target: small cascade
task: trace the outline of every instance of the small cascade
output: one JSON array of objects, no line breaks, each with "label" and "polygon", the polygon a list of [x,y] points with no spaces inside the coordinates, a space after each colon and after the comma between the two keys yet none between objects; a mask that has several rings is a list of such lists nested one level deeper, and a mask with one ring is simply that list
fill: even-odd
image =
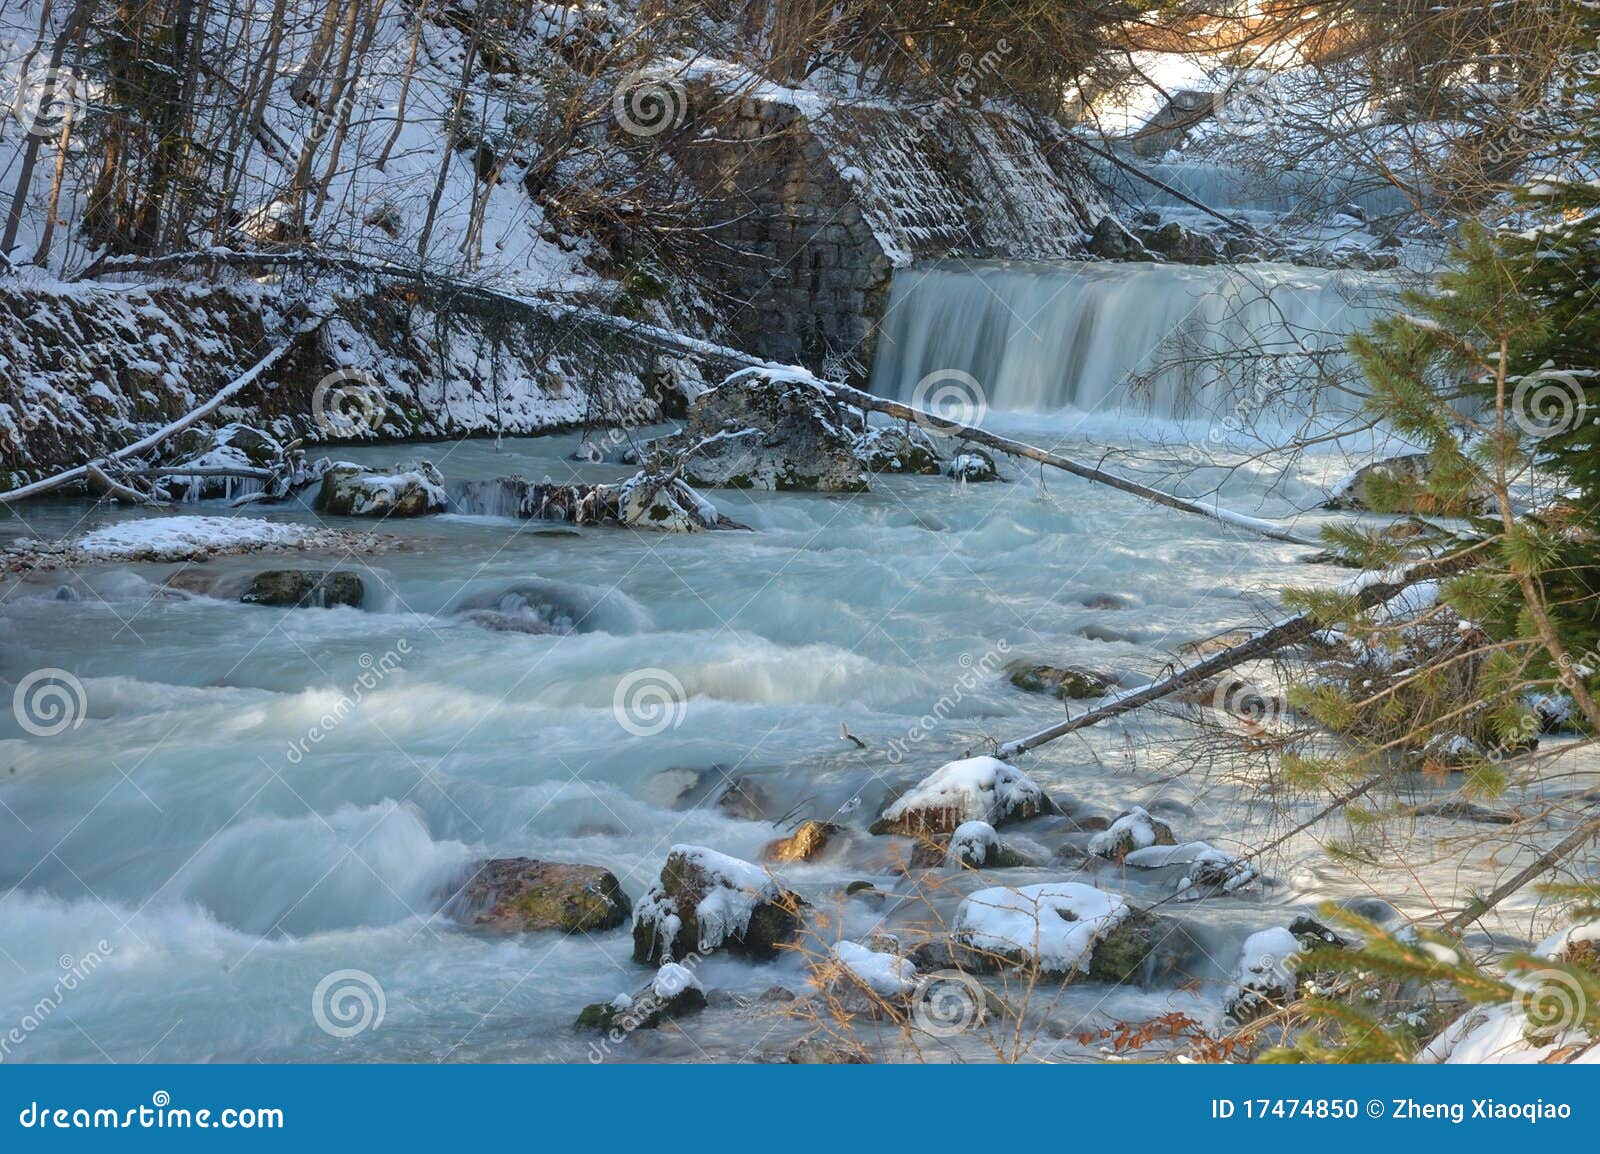
[{"label": "small cascade", "polygon": [[[1130,161],[1141,172],[1213,208],[1236,215],[1313,216],[1354,206],[1369,220],[1393,218],[1415,210],[1415,206],[1399,188],[1352,171],[1252,171],[1204,160],[1153,161],[1130,157]],[[1146,205],[1160,210],[1183,208],[1182,203],[1166,191],[1109,162],[1098,162],[1095,169],[1116,202]]]},{"label": "small cascade", "polygon": [[452,510],[464,515],[515,518],[523,517],[522,503],[526,490],[525,484],[520,484],[520,479],[508,478],[498,478],[487,480],[466,480],[451,486],[450,497]]},{"label": "small cascade", "polygon": [[1180,419],[1219,415],[1252,393],[1262,406],[1294,407],[1297,397],[1285,397],[1285,383],[1340,362],[1344,337],[1373,319],[1393,286],[1389,277],[1270,264],[1201,267],[1170,264],[1090,262],[1028,263],[963,263],[917,266],[896,274],[881,329],[872,387],[880,396],[922,402],[945,381],[967,378],[989,408],[998,410],[1116,412]]}]

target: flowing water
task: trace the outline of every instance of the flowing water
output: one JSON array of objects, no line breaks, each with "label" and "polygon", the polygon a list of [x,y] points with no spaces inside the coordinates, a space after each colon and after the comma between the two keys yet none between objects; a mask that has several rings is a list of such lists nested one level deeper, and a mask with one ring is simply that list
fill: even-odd
[{"label": "flowing water", "polygon": [[[42,667],[66,671],[83,686],[81,718],[45,737],[0,712],[0,1034],[3,1060],[539,1060],[759,1058],[781,1052],[801,1028],[779,1015],[706,1013],[685,1031],[647,1031],[603,1053],[571,1026],[580,1006],[643,986],[626,927],[591,935],[484,936],[440,914],[441,902],[478,859],[518,855],[607,866],[638,899],[675,843],[696,843],[752,860],[781,828],[710,804],[727,781],[746,777],[766,795],[766,818],[831,817],[857,831],[840,850],[780,874],[831,921],[811,944],[903,927],[909,907],[843,898],[856,879],[904,893],[901,850],[863,833],[887,794],[951,760],[1059,719],[1061,703],[1014,688],[1002,671],[1013,658],[1086,665],[1134,684],[1167,668],[1175,644],[1271,617],[1282,585],[1342,578],[1297,559],[1306,551],[1142,504],[1120,493],[1002,462],[1003,484],[963,485],[944,478],[881,477],[859,495],[713,493],[721,509],[753,530],[674,537],[516,521],[484,508],[387,526],[403,547],[368,558],[242,556],[199,565],[125,564],[33,575],[0,596],[0,673],[8,688]],[[1374,308],[1370,281],[1300,268],[986,264],[919,268],[896,277],[874,388],[911,397],[927,372],[957,370],[975,378],[990,426],[1101,461],[1256,515],[1288,518],[1316,504],[1340,463],[1315,456],[1282,473],[1258,464],[1195,470],[1147,441],[1202,438],[1229,386],[1203,371],[1153,371],[1177,345],[1203,354],[1248,341],[1305,352],[1334,342]],[[1020,765],[1051,792],[1107,814],[1144,803],[1189,838],[1243,851],[1295,812],[1275,813],[1255,780],[1196,770],[1189,723],[1151,710],[1044,747]],[[1214,1023],[1242,939],[1322,897],[1361,898],[1368,888],[1297,841],[1266,860],[1270,884],[1185,908],[1190,988],[1069,986],[1053,1012],[1066,1031],[1179,1010]],[[570,461],[574,436],[339,451],[374,464],[430,456],[456,490],[503,474],[613,480],[630,470]],[[280,609],[239,603],[244,581],[266,567],[321,564],[360,571],[369,594],[363,608]],[[706,987],[746,994],[808,987],[807,958],[792,953],[762,966],[714,955],[697,969]],[[1060,863],[1007,871],[1007,885],[1081,876],[1147,905],[1171,894],[1172,874]],[[0,533],[50,538],[146,514],[63,502],[35,504]],[[330,988],[354,980],[368,1029],[344,1035]],[[1006,841],[1049,861],[1049,824],[1004,831]],[[946,879],[939,916],[989,877]],[[305,523],[312,511],[291,506],[247,514]]]},{"label": "flowing water", "polygon": [[1305,389],[1286,396],[1262,374],[1269,368],[1288,379],[1314,365],[1333,373],[1345,337],[1376,315],[1393,289],[1392,277],[1273,264],[1229,266],[1088,262],[1035,263],[955,262],[914,267],[896,275],[885,314],[873,382],[875,393],[905,399],[932,395],[956,378],[989,409],[1046,413],[1060,411],[1146,413],[1161,418],[1187,419],[1219,414],[1253,395],[1270,395],[1296,415],[1307,407]]},{"label": "flowing water", "polygon": [[[626,928],[588,936],[483,937],[438,915],[440,899],[475,859],[513,854],[607,866],[637,899],[675,842],[697,843],[751,859],[777,830],[703,804],[712,784],[748,775],[770,795],[770,812],[826,817],[862,799],[846,823],[865,827],[890,786],[1060,717],[1060,703],[1012,688],[998,667],[1013,656],[1081,663],[1135,680],[1159,672],[1175,643],[1263,617],[1279,584],[1332,574],[1295,563],[1296,547],[1265,544],[1062,477],[1046,484],[1006,467],[1011,483],[965,486],[940,478],[881,478],[861,496],[717,493],[723,508],[755,531],[669,537],[452,514],[390,526],[408,547],[370,559],[325,558],[363,573],[370,594],[363,609],[277,609],[238,603],[243,576],[284,561],[246,556],[187,567],[183,593],[165,583],[181,565],[135,564],[39,575],[8,589],[0,608],[7,680],[44,666],[68,670],[85,686],[86,719],[54,736],[34,738],[0,716],[0,1022],[34,1020],[13,1060],[574,1059],[593,1055],[571,1025],[579,1006],[641,986]],[[1241,847],[1267,827],[1248,790],[1198,776],[1170,780],[1179,722],[1151,714],[1046,747],[1023,766],[1050,789],[1112,813],[1128,803],[1160,804],[1181,835]],[[1192,992],[1072,988],[1060,1013],[1093,1021],[1176,1006],[1213,1017],[1240,938],[1312,896],[1361,893],[1348,879],[1319,877],[1316,854],[1273,859],[1274,887],[1188,910],[1205,944],[1194,964],[1211,983]],[[861,836],[840,854],[784,871],[785,882],[842,920],[830,933],[866,936],[885,914],[838,896],[852,879],[896,885],[886,840]],[[567,476],[574,437],[424,447],[455,482],[501,473]],[[685,1058],[762,1056],[775,1026],[708,1016],[696,1031],[647,1038],[625,1053]],[[327,974],[369,974],[385,995],[382,1025],[345,1040],[319,1027],[312,995]],[[1223,494],[1235,507],[1272,514],[1314,501],[1315,484],[1244,470],[1229,475]],[[807,983],[803,958],[757,966],[715,956],[698,971],[708,987],[748,992]],[[618,716],[618,684],[639,669],[676,680],[687,700],[680,715]],[[29,509],[32,531],[50,536],[137,514],[64,503]],[[1151,902],[1172,880],[1106,868],[1095,880]],[[72,964],[92,955],[98,967],[41,1020],[34,1009]],[[559,633],[491,630],[471,614],[484,609]],[[1089,452],[1067,423],[1015,430]],[[1010,873],[1008,883],[1063,876],[1047,868]],[[362,460],[395,460],[394,449],[349,451]],[[841,721],[868,746],[860,751],[838,736]],[[616,467],[582,465],[587,477],[620,476]],[[1049,853],[1025,827],[1012,838]],[[978,880],[956,879],[947,904]]]}]

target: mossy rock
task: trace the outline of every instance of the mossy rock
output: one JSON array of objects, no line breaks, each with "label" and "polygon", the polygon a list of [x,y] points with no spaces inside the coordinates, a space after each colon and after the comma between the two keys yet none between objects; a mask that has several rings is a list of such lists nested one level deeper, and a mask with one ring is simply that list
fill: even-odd
[{"label": "mossy rock", "polygon": [[458,897],[455,912],[469,924],[495,932],[509,933],[557,930],[568,933],[594,933],[620,926],[628,917],[632,907],[614,874],[600,867],[546,862],[525,858],[491,859],[480,864]]},{"label": "mossy rock", "polygon": [[614,1002],[591,1003],[582,1009],[575,1023],[577,1029],[609,1030],[615,1028],[627,1031],[656,1028],[664,1021],[681,1018],[700,1012],[708,1005],[704,992],[696,986],[689,986],[670,998],[657,998],[650,986],[634,998],[629,1006],[620,1006]]},{"label": "mossy rock", "polygon": [[[657,882],[639,903],[633,926],[634,960],[642,964],[657,964],[670,959],[686,957],[690,953],[722,949],[757,960],[769,960],[800,931],[801,898],[766,882],[761,893],[744,895],[754,901],[752,912],[742,933],[730,933],[720,941],[704,943],[696,909],[715,890],[733,888],[713,872],[704,869],[697,855],[711,853],[698,847],[675,847],[664,864]],[[723,858],[723,862],[731,868],[748,867],[749,863]],[[669,938],[662,931],[675,926]]]},{"label": "mossy rock", "polygon": [[359,607],[364,599],[364,583],[357,574],[346,571],[294,570],[270,570],[256,574],[240,599],[242,603],[284,607]]},{"label": "mossy rock", "polygon": [[840,832],[839,827],[831,823],[808,820],[800,825],[790,837],[769,842],[763,849],[763,860],[775,862],[801,862],[811,860],[822,853],[836,834]]},{"label": "mossy rock", "polygon": [[1013,685],[1025,691],[1052,695],[1064,700],[1082,700],[1104,696],[1116,684],[1112,678],[1081,667],[1059,667],[1022,661],[1007,665],[1008,678]]},{"label": "mossy rock", "polygon": [[1135,910],[1125,920],[1096,943],[1087,974],[1088,980],[1122,984],[1142,980],[1148,960],[1160,941],[1165,929],[1164,920],[1146,911]]}]

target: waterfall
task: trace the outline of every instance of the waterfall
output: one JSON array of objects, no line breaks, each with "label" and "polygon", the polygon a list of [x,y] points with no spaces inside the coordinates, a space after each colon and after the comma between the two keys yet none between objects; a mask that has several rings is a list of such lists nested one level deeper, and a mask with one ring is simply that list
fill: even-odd
[{"label": "waterfall", "polygon": [[[1142,172],[1218,210],[1235,214],[1290,215],[1312,216],[1349,205],[1357,206],[1368,219],[1394,218],[1415,210],[1415,206],[1399,188],[1351,170],[1319,170],[1250,171],[1205,160],[1151,161],[1131,156],[1130,160]],[[1181,203],[1169,193],[1112,164],[1098,161],[1094,169],[1115,201],[1164,209],[1181,208]]]},{"label": "waterfall", "polygon": [[1263,407],[1303,407],[1305,379],[1343,363],[1343,339],[1377,313],[1392,281],[1370,274],[1266,264],[1202,267],[1171,264],[1088,262],[1031,263],[961,262],[912,267],[896,274],[881,326],[871,388],[883,397],[926,401],[930,386],[954,377],[968,382],[990,409],[1040,412],[1067,409],[1089,412],[1125,411],[1175,419],[1214,416],[1252,393]]}]

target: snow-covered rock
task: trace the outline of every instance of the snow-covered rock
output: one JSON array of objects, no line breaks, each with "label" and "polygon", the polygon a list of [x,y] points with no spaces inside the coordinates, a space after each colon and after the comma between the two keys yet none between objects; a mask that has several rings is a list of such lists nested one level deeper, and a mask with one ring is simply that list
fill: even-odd
[{"label": "snow-covered rock", "polygon": [[[1519,991],[1513,1002],[1471,1007],[1431,1040],[1417,1056],[1418,1063],[1443,1064],[1532,1064],[1553,1061],[1558,1054],[1577,1064],[1600,1064],[1600,1046],[1590,1045],[1595,1039],[1594,1027],[1585,1020],[1591,1008],[1582,984],[1571,973],[1552,967],[1543,971],[1536,968],[1516,970],[1508,979]],[[1600,970],[1600,920],[1569,925],[1541,942],[1533,951],[1536,956],[1583,967],[1593,973]]]},{"label": "snow-covered rock", "polygon": [[1131,852],[1153,846],[1171,846],[1177,844],[1169,825],[1151,816],[1143,807],[1134,806],[1114,820],[1109,828],[1096,834],[1089,840],[1088,849],[1091,854],[1121,862]]},{"label": "snow-covered rock", "polygon": [[1176,896],[1181,900],[1194,900],[1214,894],[1235,892],[1259,878],[1259,870],[1251,863],[1201,840],[1175,845],[1153,845],[1128,852],[1123,859],[1125,865],[1143,869],[1156,869],[1182,864],[1188,868],[1177,884]]},{"label": "snow-covered rock", "polygon": [[989,482],[998,480],[999,476],[994,459],[987,453],[976,449],[969,448],[947,461],[944,470],[946,475],[968,482]]},{"label": "snow-covered rock", "polygon": [[542,482],[531,483],[519,475],[501,477],[492,482],[468,486],[464,491],[473,510],[582,525],[624,527],[664,532],[696,532],[708,529],[745,528],[720,513],[716,507],[682,479],[643,470],[619,484]]},{"label": "snow-covered rock", "polygon": [[1051,882],[1014,888],[998,887],[977,891],[962,901],[952,924],[952,936],[959,945],[1018,964],[1037,966],[1042,973],[1058,975],[1078,975],[1088,972],[1096,946],[1133,913],[1121,898],[1088,885],[1074,882]]},{"label": "snow-covered rock", "polygon": [[929,435],[917,425],[895,425],[870,427],[854,439],[853,452],[870,473],[937,475],[941,471],[941,456]]},{"label": "snow-covered rock", "polygon": [[770,490],[863,491],[868,481],[855,451],[856,431],[851,428],[854,412],[813,383],[799,378],[749,369],[728,377],[723,383],[700,394],[691,404],[683,431],[654,444],[662,453],[683,459],[682,476],[695,486]]},{"label": "snow-covered rock", "polygon": [[678,845],[671,848],[658,880],[634,907],[634,959],[639,962],[668,961],[720,949],[761,959],[773,956],[779,945],[791,939],[799,929],[799,898],[781,889],[762,867],[700,846]]},{"label": "snow-covered rock", "polygon": [[449,503],[441,475],[431,462],[422,461],[395,466],[389,470],[377,470],[350,463],[336,463],[323,476],[322,486],[316,501],[316,508],[325,514],[375,517],[411,517],[444,511]]},{"label": "snow-covered rock", "polygon": [[175,515],[125,520],[55,542],[26,539],[13,539],[0,554],[0,568],[15,571],[47,570],[59,567],[134,561],[197,561],[219,556],[260,552],[279,553],[312,549],[348,554],[382,552],[391,542],[377,534],[350,532],[285,522],[271,522],[254,518]]},{"label": "snow-covered rock", "polygon": [[1021,771],[993,757],[981,756],[947,763],[886,808],[870,830],[877,835],[887,833],[914,836],[934,836],[952,833],[966,821],[982,821],[996,827],[1045,813],[1054,813],[1056,808],[1044,791]]},{"label": "snow-covered rock", "polygon": [[833,949],[834,956],[843,968],[848,971],[848,980],[857,983],[881,998],[896,999],[910,993],[916,986],[918,968],[910,961],[891,953],[874,950],[853,941],[841,941]]},{"label": "snow-covered rock", "polygon": [[704,988],[694,973],[686,966],[670,961],[662,964],[648,985],[634,995],[620,994],[608,1002],[589,1004],[580,1012],[576,1025],[581,1029],[617,1030],[626,1033],[639,1029],[652,1029],[665,1020],[681,1018],[705,1009],[707,1000]]},{"label": "snow-covered rock", "polygon": [[1246,940],[1232,972],[1229,985],[1224,997],[1224,1013],[1237,1022],[1247,1021],[1294,999],[1300,988],[1302,977],[1300,971],[1303,954],[1318,948],[1349,949],[1350,943],[1311,918],[1296,918],[1288,927],[1275,927],[1252,934]]},{"label": "snow-covered rock", "polygon": [[1023,864],[1022,856],[1004,846],[994,828],[985,821],[969,821],[959,825],[952,835],[946,851],[947,864],[973,869],[987,869],[1008,868]]}]

